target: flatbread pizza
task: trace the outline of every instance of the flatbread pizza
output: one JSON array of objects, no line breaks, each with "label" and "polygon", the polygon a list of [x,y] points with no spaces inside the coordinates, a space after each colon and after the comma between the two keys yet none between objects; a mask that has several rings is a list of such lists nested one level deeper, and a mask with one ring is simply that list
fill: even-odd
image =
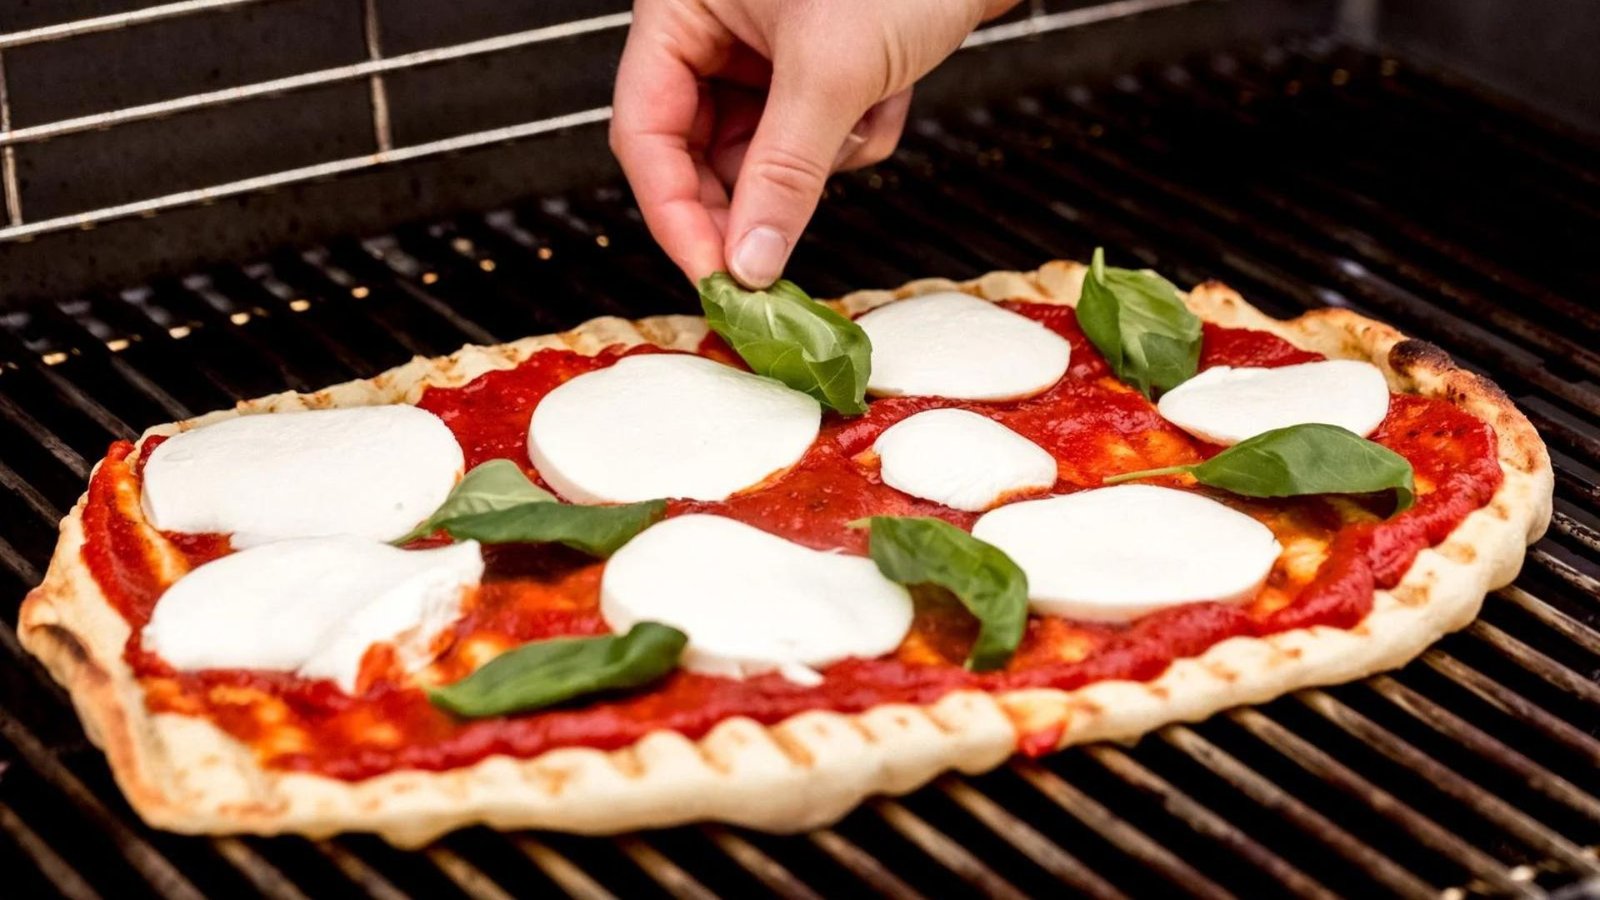
[{"label": "flatbread pizza", "polygon": [[981,773],[1009,758],[1096,740],[1132,740],[1164,725],[1401,665],[1475,616],[1487,592],[1511,581],[1550,518],[1553,475],[1543,442],[1502,391],[1431,346],[1344,309],[1274,320],[1215,282],[1181,293],[1153,274],[1105,268],[1099,259],[955,282],[934,278],[819,305],[790,289],[751,294],[725,284],[702,288],[708,317],[599,318],[568,332],[414,361],[366,380],[254,400],[113,446],[67,519],[46,578],[21,607],[20,638],[66,688],[132,806],[152,825],[181,832],[374,833],[410,847],[467,824],[604,833],[710,819],[787,833],[831,823],[868,795],[906,793],[947,769]]}]

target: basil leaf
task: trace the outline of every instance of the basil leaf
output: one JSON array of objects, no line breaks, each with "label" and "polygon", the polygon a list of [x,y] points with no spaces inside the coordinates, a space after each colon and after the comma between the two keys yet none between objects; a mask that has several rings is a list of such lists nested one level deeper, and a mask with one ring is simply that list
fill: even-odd
[{"label": "basil leaf", "polygon": [[699,289],[702,305],[709,327],[726,340],[752,370],[812,396],[827,407],[846,414],[859,414],[866,411],[865,392],[871,365],[871,345],[865,333],[858,324],[810,298],[793,283],[782,279],[764,291],[745,291],[728,274],[718,272],[700,281]]},{"label": "basil leaf", "polygon": [[1189,473],[1200,483],[1250,497],[1283,497],[1317,494],[1352,494],[1394,490],[1396,499],[1394,514],[1410,508],[1415,502],[1414,472],[1409,462],[1394,451],[1337,426],[1311,423],[1291,426],[1262,433],[1225,450],[1202,463],[1129,473],[1105,479],[1108,484],[1167,474]]},{"label": "basil leaf", "polygon": [[407,535],[393,542],[400,545],[442,529],[456,539],[471,539],[486,543],[541,543],[558,542],[591,555],[605,557],[665,514],[666,504],[664,499],[616,506],[568,505],[533,483],[513,461],[498,458],[479,465],[467,473],[435,513]]},{"label": "basil leaf", "polygon": [[393,543],[404,544],[437,531],[448,521],[455,518],[489,512],[529,503],[558,501],[556,497],[531,482],[518,466],[509,459],[494,459],[476,466],[465,475],[438,509],[409,533]]},{"label": "basil leaf", "polygon": [[554,502],[538,502],[452,519],[441,524],[441,528],[455,538],[477,540],[483,543],[544,543],[557,542],[594,556],[607,557],[645,528],[659,520],[666,513],[666,500],[653,500],[614,506],[572,505]]},{"label": "basil leaf", "polygon": [[501,654],[460,681],[427,691],[430,702],[458,716],[475,718],[530,711],[589,694],[640,687],[662,677],[674,669],[687,643],[687,635],[673,628],[652,622],[640,622],[623,635],[551,639],[527,643]]},{"label": "basil leaf", "polygon": [[980,622],[979,633],[966,661],[967,668],[978,672],[1003,667],[1021,644],[1028,615],[1027,578],[1021,569],[999,549],[937,518],[877,516],[867,520],[870,525],[869,553],[882,573],[891,580],[907,585],[931,583],[951,591]]},{"label": "basil leaf", "polygon": [[1173,284],[1153,273],[1105,267],[1103,248],[1095,249],[1076,309],[1077,321],[1085,334],[1107,360],[1116,376],[1149,397],[1177,386],[1195,375],[1201,350],[1202,321],[1187,309]]}]

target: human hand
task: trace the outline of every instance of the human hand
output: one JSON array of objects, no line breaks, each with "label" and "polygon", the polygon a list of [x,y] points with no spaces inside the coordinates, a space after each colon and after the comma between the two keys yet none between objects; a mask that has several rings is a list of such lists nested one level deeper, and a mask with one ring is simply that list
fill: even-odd
[{"label": "human hand", "polygon": [[653,236],[692,280],[724,268],[749,287],[765,287],[779,277],[832,172],[876,163],[893,152],[906,118],[912,84],[950,54],[979,22],[1012,6],[1017,0],[638,0],[616,83],[610,140]]}]

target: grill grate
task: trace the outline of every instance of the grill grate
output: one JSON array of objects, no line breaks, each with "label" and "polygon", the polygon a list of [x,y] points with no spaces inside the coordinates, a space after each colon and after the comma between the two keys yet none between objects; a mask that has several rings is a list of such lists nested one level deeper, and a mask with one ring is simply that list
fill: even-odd
[{"label": "grill grate", "polygon": [[[1594,731],[1600,700],[1600,390],[1600,315],[1586,300],[1600,284],[1584,253],[1600,234],[1600,147],[1439,78],[1332,44],[1309,42],[1209,57],[1100,86],[1062,88],[916,125],[898,156],[874,171],[840,179],[798,252],[793,274],[821,295],[939,272],[955,277],[1062,256],[1081,258],[1098,242],[1185,283],[1218,277],[1278,315],[1331,302],[1388,319],[1494,377],[1529,413],[1549,441],[1559,474],[1555,524],[1514,585],[1489,598],[1482,620],[1396,673],[1165,729],[1131,749],[1098,745],[869,803],[830,830],[780,838],[717,826],[685,827],[606,840],[468,830],[409,854],[362,835],[328,840],[179,837],[146,830],[132,818],[57,691],[0,628],[0,650],[14,658],[0,694],[0,855],[20,892],[74,896],[500,897],[558,891],[580,896],[1029,896],[1073,891],[1099,898],[1172,894],[1220,897],[1583,893],[1600,887],[1600,742]],[[625,194],[609,188],[479,216],[422,224],[116,293],[48,305],[0,318],[0,586],[19,598],[46,565],[58,518],[108,440],[252,395],[363,376],[423,354],[568,327],[592,315],[692,311],[693,297],[651,244]]]}]

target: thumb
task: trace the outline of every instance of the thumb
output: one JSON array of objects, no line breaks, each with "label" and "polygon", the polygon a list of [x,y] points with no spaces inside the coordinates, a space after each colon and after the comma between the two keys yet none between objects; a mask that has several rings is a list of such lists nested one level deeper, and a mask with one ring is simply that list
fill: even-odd
[{"label": "thumb", "polygon": [[768,99],[735,184],[730,209],[725,256],[734,277],[749,287],[767,287],[781,275],[783,268],[814,210],[847,137],[873,101],[838,75],[808,76],[787,66],[775,69]]}]

